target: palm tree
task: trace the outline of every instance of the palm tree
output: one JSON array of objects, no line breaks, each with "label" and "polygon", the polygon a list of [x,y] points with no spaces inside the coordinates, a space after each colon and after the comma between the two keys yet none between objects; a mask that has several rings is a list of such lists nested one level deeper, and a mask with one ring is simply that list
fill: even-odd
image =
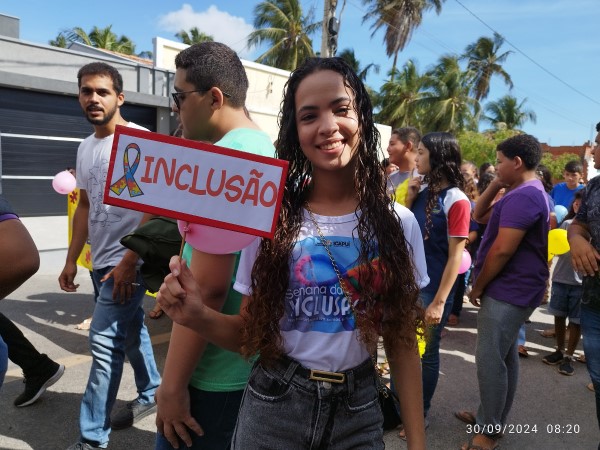
[{"label": "palm tree", "polygon": [[397,81],[388,81],[382,85],[380,93],[378,97],[379,101],[378,106],[382,107],[376,115],[376,119],[379,123],[383,123],[389,125],[393,128],[408,126],[416,126],[420,128],[420,120],[422,113],[419,102],[423,97],[424,77],[418,71],[416,64],[413,60],[408,60],[404,65],[401,71],[396,73],[399,75]]},{"label": "palm tree", "polygon": [[192,27],[189,31],[182,30],[174,35],[181,40],[184,44],[191,45],[199,43],[215,41],[212,35],[209,35],[202,32],[196,27]]},{"label": "palm tree", "polygon": [[535,124],[537,119],[535,112],[524,108],[526,98],[519,103],[515,97],[509,95],[505,95],[496,101],[489,102],[485,107],[485,112],[488,114],[483,117],[497,128],[501,127],[503,123],[508,130],[516,130],[521,128],[528,120]]},{"label": "palm tree", "polygon": [[69,43],[63,32],[60,32],[57,36],[55,40],[51,40],[49,41],[49,45],[58,47],[62,48],[66,48]]},{"label": "palm tree", "polygon": [[398,54],[406,45],[410,41],[413,31],[421,24],[424,12],[434,8],[438,15],[441,11],[442,3],[446,0],[363,0],[363,4],[367,5],[369,9],[363,18],[363,22],[370,20],[375,20],[371,27],[373,31],[371,37],[381,28],[385,28],[384,40],[387,56],[394,56],[392,67],[391,77],[394,78]]},{"label": "palm tree", "polygon": [[99,28],[95,25],[89,34],[79,27],[75,27],[71,29],[61,32],[68,41],[82,43],[97,48],[114,51],[125,54],[132,55],[135,53],[135,44],[127,37],[123,35],[119,37],[111,30],[112,24],[104,28]]},{"label": "palm tree", "polygon": [[499,33],[494,33],[493,38],[485,37],[481,37],[474,43],[467,46],[464,53],[460,59],[468,59],[467,70],[470,71],[473,78],[473,89],[476,99],[480,101],[488,96],[490,87],[490,81],[493,76],[499,76],[503,78],[505,83],[512,89],[513,85],[510,75],[504,69],[502,65],[512,51],[507,51],[499,55],[500,48],[504,43],[504,39]]},{"label": "palm tree", "polygon": [[347,48],[337,54],[337,56],[343,59],[348,63],[363,82],[365,82],[369,72],[372,69],[377,75],[380,70],[380,66],[376,64],[372,63],[369,64],[363,68],[357,58],[353,49]]},{"label": "palm tree", "polygon": [[469,73],[461,70],[457,56],[442,56],[438,64],[426,74],[424,85],[427,90],[418,104],[427,112],[422,125],[423,131],[447,131],[455,134],[463,130],[476,130],[480,111],[480,105],[477,99],[470,96],[470,82]]},{"label": "palm tree", "polygon": [[266,43],[271,47],[257,58],[256,62],[262,63],[286,70],[292,70],[307,57],[311,57],[315,55],[310,37],[321,26],[321,22],[313,22],[313,9],[304,17],[299,0],[266,0],[256,6],[254,10],[255,17],[254,24],[255,30],[248,37],[248,47]]}]

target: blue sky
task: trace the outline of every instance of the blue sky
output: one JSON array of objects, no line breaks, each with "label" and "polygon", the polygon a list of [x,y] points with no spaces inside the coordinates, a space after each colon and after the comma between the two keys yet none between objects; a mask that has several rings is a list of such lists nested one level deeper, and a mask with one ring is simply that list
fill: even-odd
[{"label": "blue sky", "polygon": [[[595,136],[594,125],[600,121],[600,90],[597,75],[600,71],[600,39],[596,30],[600,21],[600,9],[596,0],[446,0],[438,17],[432,11],[424,17],[423,24],[413,35],[411,42],[398,57],[400,65],[410,58],[415,59],[422,72],[445,54],[461,54],[466,46],[481,36],[492,36],[492,28],[504,36],[515,47],[505,44],[505,50],[513,50],[504,66],[515,84],[511,93],[520,100],[527,98],[526,106],[537,114],[537,124],[528,123],[523,129],[551,145],[581,145]],[[27,1],[3,0],[0,4],[0,13],[20,17],[20,36],[23,40],[45,44],[63,29],[80,26],[88,32],[94,25],[104,27],[112,24],[114,33],[128,35],[136,44],[136,51],[152,50],[152,38],[156,36],[176,40],[174,34],[181,29],[189,29],[194,26],[236,49],[242,57],[251,60],[260,54],[260,49],[248,49],[245,44],[247,35],[252,29],[254,7],[260,2],[245,0],[192,1],[188,2],[148,0],[85,2],[34,0]],[[365,9],[361,0],[347,0],[342,16],[338,49],[352,48],[363,65],[374,63],[382,67],[379,75],[371,74],[367,81],[374,88],[379,88],[391,66],[391,59],[386,56],[380,32],[371,38],[370,24],[361,24]],[[305,12],[314,7],[316,20],[322,16],[323,0],[301,0]],[[496,79],[487,100],[494,100],[508,93],[508,87]],[[320,49],[320,32],[312,37],[315,49]],[[338,16],[343,1],[338,0]],[[488,125],[482,123],[479,129],[485,129]]]}]

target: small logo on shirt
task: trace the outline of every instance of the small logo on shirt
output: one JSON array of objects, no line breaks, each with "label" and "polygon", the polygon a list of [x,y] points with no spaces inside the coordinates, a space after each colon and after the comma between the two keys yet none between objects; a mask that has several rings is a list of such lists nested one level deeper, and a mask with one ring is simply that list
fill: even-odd
[{"label": "small logo on shirt", "polygon": [[[327,246],[334,247],[345,247],[349,248],[350,247],[350,243],[345,241],[336,241],[326,240],[325,242]],[[318,246],[323,246],[323,243],[320,241],[315,244]]]}]

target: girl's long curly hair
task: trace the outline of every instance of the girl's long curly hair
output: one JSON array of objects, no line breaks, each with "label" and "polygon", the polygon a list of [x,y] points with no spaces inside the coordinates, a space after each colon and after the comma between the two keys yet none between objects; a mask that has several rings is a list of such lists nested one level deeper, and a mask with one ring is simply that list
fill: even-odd
[{"label": "girl's long curly hair", "polygon": [[[252,273],[252,294],[249,302],[243,332],[242,354],[247,357],[259,354],[262,362],[268,364],[283,353],[282,340],[279,323],[284,314],[284,303],[289,282],[291,258],[303,221],[303,209],[311,187],[312,166],[300,147],[296,122],[295,94],[301,82],[308,76],[319,71],[330,70],[342,75],[346,87],[354,95],[353,106],[357,113],[360,137],[358,146],[353,157],[355,161],[354,186],[358,199],[356,232],[360,240],[359,268],[360,300],[353,308],[361,340],[373,350],[381,333],[388,344],[402,343],[416,347],[416,330],[423,317],[422,309],[418,305],[418,288],[414,275],[412,255],[399,218],[393,209],[392,200],[386,193],[386,179],[378,159],[379,135],[372,118],[372,104],[363,84],[349,66],[340,58],[309,58],[292,73],[286,84],[279,121],[280,129],[276,145],[276,157],[290,162],[279,218],[273,240],[263,239]],[[382,281],[376,293],[374,287],[376,278]],[[373,257],[379,254],[379,264],[372,264]]]},{"label": "girl's long curly hair", "polygon": [[464,192],[465,188],[465,180],[460,170],[462,162],[460,147],[457,140],[452,134],[445,132],[432,132],[423,136],[421,140],[422,145],[429,151],[429,159],[430,171],[425,177],[424,181],[428,183],[428,194],[425,212],[426,218],[424,239],[429,235],[429,231],[432,225],[431,214],[438,202],[439,195],[442,189],[441,184],[444,177],[451,187],[457,187]]}]

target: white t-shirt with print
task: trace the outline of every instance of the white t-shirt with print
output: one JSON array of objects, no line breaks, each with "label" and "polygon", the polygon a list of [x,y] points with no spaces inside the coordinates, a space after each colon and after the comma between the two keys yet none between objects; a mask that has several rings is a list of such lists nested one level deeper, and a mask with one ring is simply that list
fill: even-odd
[{"label": "white t-shirt with print", "polygon": [[[119,242],[122,237],[137,228],[143,216],[142,212],[104,204],[103,198],[114,134],[101,139],[96,138],[93,133],[78,146],[76,176],[78,188],[86,190],[90,206],[88,218],[88,233],[91,249],[94,269],[101,269],[105,267],[117,265],[121,260],[126,250]],[[147,129],[133,123],[129,122],[128,127],[149,131]],[[115,170],[124,170],[117,163]]]},{"label": "white t-shirt with print", "polygon": [[[337,372],[347,370],[360,364],[370,356],[366,347],[359,339],[353,316],[347,300],[344,295],[333,267],[307,211],[304,209],[304,218],[298,238],[292,253],[289,285],[285,298],[285,311],[280,323],[285,353],[307,368]],[[314,215],[321,230],[329,242],[330,249],[342,276],[351,281],[344,283],[348,289],[356,278],[359,253],[359,241],[354,231],[357,225],[356,214],[351,214],[333,217]],[[423,288],[428,282],[422,236],[417,222],[411,211],[396,203],[395,209],[401,219],[406,239],[411,245],[417,283]],[[242,251],[234,288],[245,296],[250,294],[251,272],[256,256],[259,244],[259,239]]]}]

